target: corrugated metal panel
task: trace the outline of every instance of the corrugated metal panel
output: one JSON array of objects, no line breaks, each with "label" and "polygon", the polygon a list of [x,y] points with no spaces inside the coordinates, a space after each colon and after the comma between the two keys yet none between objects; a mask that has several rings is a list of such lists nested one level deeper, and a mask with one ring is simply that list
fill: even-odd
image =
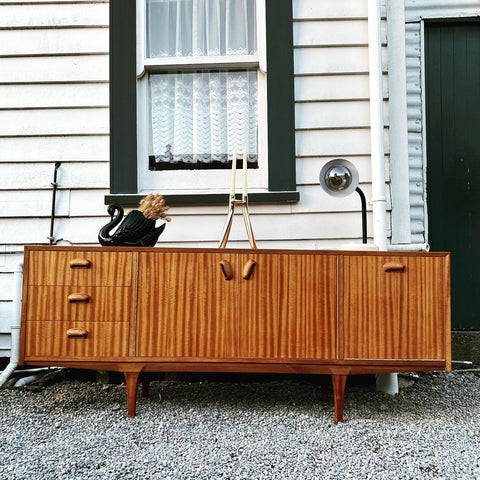
[{"label": "corrugated metal panel", "polygon": [[422,243],[426,241],[426,186],[423,135],[422,100],[422,79],[421,64],[422,58],[421,45],[422,45],[420,20],[424,19],[445,18],[455,18],[480,16],[480,0],[405,0],[406,33],[407,95],[408,134],[409,150],[409,169],[412,243]]},{"label": "corrugated metal panel", "polygon": [[411,231],[413,236],[417,238],[416,242],[422,243],[425,241],[424,226],[425,215],[424,212],[424,180],[422,146],[422,119],[421,86],[420,29],[420,23],[406,24],[406,48],[407,88],[408,143],[409,145],[409,170],[410,192],[411,220]]}]

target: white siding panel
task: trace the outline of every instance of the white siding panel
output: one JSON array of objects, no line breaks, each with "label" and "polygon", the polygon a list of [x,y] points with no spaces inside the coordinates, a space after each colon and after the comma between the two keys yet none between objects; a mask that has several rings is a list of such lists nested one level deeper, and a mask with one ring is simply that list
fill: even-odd
[{"label": "white siding panel", "polygon": [[77,84],[36,84],[30,85],[0,85],[0,109],[25,108],[53,108],[76,107],[109,107],[109,87],[108,83],[99,83],[87,84],[79,83]]},{"label": "white siding panel", "polygon": [[325,74],[352,73],[361,73],[368,72],[368,47],[327,47],[323,48],[299,48],[295,49],[294,54],[295,74],[316,74],[321,73]]},{"label": "white siding panel", "polygon": [[39,110],[9,110],[0,111],[0,136],[27,136],[58,135],[81,134],[85,135],[92,134],[109,134],[109,108],[96,108],[94,109],[63,109],[59,110],[55,109]]},{"label": "white siding panel", "polygon": [[[370,155],[371,151],[370,142],[370,130],[366,128],[362,129],[338,130],[324,130],[300,131],[296,133],[296,147],[298,156],[327,156]],[[385,153],[388,154],[389,148],[388,136],[385,133]]]},{"label": "white siding panel", "polygon": [[[11,329],[12,319],[12,303],[9,301],[0,301],[0,333],[10,333]],[[10,348],[10,344],[9,341],[7,346],[3,345],[3,347],[7,347]],[[11,292],[12,288],[7,286],[7,289]],[[13,280],[13,274],[12,276],[12,282]]]},{"label": "white siding panel", "polygon": [[367,0],[337,0],[333,1],[327,0],[293,0],[293,17],[296,19],[313,19],[342,18],[346,17],[357,18],[367,18],[368,14],[368,4]]},{"label": "white siding panel", "polygon": [[34,162],[79,161],[109,161],[109,136],[104,136],[80,136],[20,137],[0,138],[0,160],[6,162]]},{"label": "white siding panel", "polygon": [[[0,219],[6,218],[37,217],[49,217],[51,214],[52,198],[52,192],[45,190],[31,191],[21,190],[0,191]],[[66,190],[57,190],[55,208],[55,214],[59,216],[68,216],[70,203],[70,191]]]},{"label": "white siding panel", "polygon": [[13,276],[12,274],[4,273],[0,273],[0,302],[4,301],[11,300],[12,296],[13,280]]},{"label": "white siding panel", "polygon": [[[303,22],[294,22],[293,34],[294,38],[294,44],[303,46],[336,45],[340,46],[345,45],[368,45],[368,20],[346,20],[315,21]],[[381,27],[381,40],[382,44],[386,44],[386,22],[382,20]]]},{"label": "white siding panel", "polygon": [[87,3],[68,3],[52,2],[52,4],[33,4],[26,7],[22,4],[0,5],[0,28],[39,27],[76,26],[81,27],[103,25],[108,26],[109,20],[109,13],[108,2],[102,3],[97,3],[93,2]]},{"label": "white siding panel", "polygon": [[[358,101],[328,102],[317,102],[301,103],[296,105],[296,129],[319,128],[346,127],[370,127],[370,106],[369,101]],[[384,124],[388,126],[388,103],[384,101]]]},{"label": "white siding panel", "polygon": [[0,30],[0,56],[39,55],[71,54],[92,53],[103,53],[108,54],[109,46],[109,31],[105,28],[87,28],[83,29],[52,29],[18,30]]},{"label": "white siding panel", "polygon": [[334,45],[363,45],[368,44],[368,22],[365,20],[333,20],[329,21],[294,22],[293,29],[294,44],[303,46]]},{"label": "white siding panel", "polygon": [[12,57],[0,58],[0,83],[23,83],[54,82],[107,81],[109,77],[109,68],[108,55],[88,55],[84,56],[63,56],[29,57]]},{"label": "white siding panel", "polygon": [[[31,190],[40,190],[47,189],[51,191],[54,171],[54,163],[49,162],[36,164],[28,163],[0,163],[0,178],[2,178],[0,185],[0,190],[9,190],[13,188]],[[57,183],[59,188],[68,189],[77,189],[108,188],[109,184],[109,162],[92,162],[84,163],[80,162],[70,163],[64,162],[57,171]]]},{"label": "white siding panel", "polygon": [[[107,215],[107,206],[104,202],[105,195],[109,194],[108,188],[105,189],[91,190],[84,189],[71,191],[70,202],[70,213],[71,217],[105,216],[104,224],[108,223],[110,219]],[[109,180],[107,176],[105,180]],[[108,182],[106,182],[106,186],[108,186]]]}]

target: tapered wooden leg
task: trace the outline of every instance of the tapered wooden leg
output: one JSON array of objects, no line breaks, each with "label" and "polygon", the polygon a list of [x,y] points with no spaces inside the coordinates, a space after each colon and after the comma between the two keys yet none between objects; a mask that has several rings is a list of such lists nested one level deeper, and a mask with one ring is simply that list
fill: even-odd
[{"label": "tapered wooden leg", "polygon": [[138,386],[138,379],[141,372],[124,372],[126,382],[127,394],[127,417],[131,418],[135,417],[136,409],[137,390]]},{"label": "tapered wooden leg", "polygon": [[343,422],[344,393],[346,381],[347,381],[348,375],[338,375],[332,374],[332,380],[334,396],[335,419],[335,423]]}]

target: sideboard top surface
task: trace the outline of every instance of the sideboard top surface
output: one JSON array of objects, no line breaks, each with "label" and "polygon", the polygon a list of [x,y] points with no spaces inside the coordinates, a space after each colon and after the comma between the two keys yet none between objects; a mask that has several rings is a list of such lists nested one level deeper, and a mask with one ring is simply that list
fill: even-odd
[{"label": "sideboard top surface", "polygon": [[61,246],[39,245],[28,245],[24,247],[26,253],[29,251],[79,251],[83,252],[88,251],[96,252],[103,251],[115,252],[128,251],[137,252],[192,253],[212,253],[243,254],[256,254],[309,255],[325,255],[348,256],[362,255],[363,256],[400,256],[405,257],[426,256],[445,257],[451,254],[448,252],[439,252],[395,251],[391,250],[387,251],[337,250],[319,250],[297,249],[272,249],[228,248],[223,249],[217,248],[153,247],[114,247],[92,246]]}]

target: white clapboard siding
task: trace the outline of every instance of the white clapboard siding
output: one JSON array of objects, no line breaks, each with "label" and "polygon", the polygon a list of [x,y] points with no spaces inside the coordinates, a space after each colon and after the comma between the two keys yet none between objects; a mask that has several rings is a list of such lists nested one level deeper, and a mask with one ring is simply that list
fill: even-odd
[{"label": "white clapboard siding", "polygon": [[69,109],[14,110],[0,110],[0,137],[5,136],[17,136],[70,135],[109,134],[109,108],[94,108],[90,109],[74,108]]},{"label": "white clapboard siding", "polygon": [[368,5],[366,1],[360,0],[337,0],[333,1],[325,0],[293,0],[293,15],[294,19],[327,19],[350,18],[368,18]]},{"label": "white clapboard siding", "polygon": [[108,1],[104,2],[66,2],[62,4],[61,2],[50,2],[42,5],[37,2],[26,6],[19,2],[8,4],[3,1],[0,7],[0,28],[16,28],[35,27],[54,28],[70,26],[75,27],[102,26],[108,25],[109,13]]},{"label": "white clapboard siding", "polygon": [[[0,163],[0,178],[2,178],[2,182],[0,182],[0,190],[10,190],[12,185],[19,185],[19,179],[21,179],[21,188],[27,190],[51,190],[54,172],[54,168],[55,163],[47,162],[34,164],[30,163]],[[91,162],[86,163],[80,162],[66,162],[62,163],[57,171],[57,180],[58,188],[63,189],[91,189],[108,188],[109,182],[109,164],[107,161],[103,162]],[[34,168],[35,175],[31,175]]]},{"label": "white clapboard siding", "polygon": [[107,135],[95,136],[76,135],[78,136],[57,136],[35,137],[18,137],[0,138],[0,160],[7,162],[37,162],[90,161],[109,161],[109,138]]},{"label": "white clapboard siding", "polygon": [[44,55],[94,53],[108,53],[109,31],[105,28],[97,28],[74,29],[70,28],[46,29],[22,30],[0,30],[0,56]]},{"label": "white clapboard siding", "polygon": [[[298,22],[294,23],[293,33],[295,45],[299,46],[338,45],[336,46],[349,45],[368,45],[368,23],[364,19],[360,20],[314,20],[307,22]],[[381,38],[382,44],[386,44],[386,21],[381,21]]]},{"label": "white clapboard siding", "polygon": [[[354,101],[332,102],[325,101],[319,102],[297,103],[295,112],[296,118],[296,129],[303,129],[357,127],[370,127],[370,103],[366,100],[361,101]],[[388,126],[388,102],[384,102],[384,124]]]},{"label": "white clapboard siding", "polygon": [[[351,75],[338,75],[340,74],[299,76],[295,77],[295,102],[327,100],[357,100],[355,99],[369,100],[369,77],[367,72],[363,74]],[[383,97],[388,98],[388,83],[387,76],[383,75]]]},{"label": "white clapboard siding", "polygon": [[[322,130],[300,131],[296,131],[296,146],[297,156],[332,156],[332,158],[337,156],[360,155],[370,155],[371,151],[369,128],[358,129],[342,130]],[[389,154],[389,145],[388,132],[385,132],[385,153]]]},{"label": "white clapboard siding", "polygon": [[[296,48],[294,52],[295,74],[316,74],[321,73],[325,74],[352,73],[363,73],[368,72],[368,46],[349,46],[345,47],[328,47]],[[387,55],[386,48],[382,48],[382,67],[383,71],[387,71]]]},{"label": "white clapboard siding", "polygon": [[[11,301],[0,301],[0,333],[10,333],[11,320],[12,310],[12,305]],[[4,347],[10,347],[9,343]],[[0,356],[2,356],[1,354],[0,352]]]},{"label": "white clapboard siding", "polygon": [[[0,191],[0,219],[8,218],[29,217],[48,217],[51,215],[52,200],[52,193],[46,190],[30,191],[24,190]],[[55,213],[59,216],[69,216],[70,194],[70,190],[57,190],[56,195],[56,204]]]},{"label": "white clapboard siding", "polygon": [[0,84],[5,83],[19,83],[24,84],[44,82],[94,82],[99,81],[104,82],[108,80],[109,76],[109,70],[108,55],[88,55],[78,56],[72,55],[70,56],[6,57],[0,59]]},{"label": "white clapboard siding", "polygon": [[109,107],[109,84],[105,83],[38,84],[12,85],[0,85],[0,109],[24,109],[47,108],[76,108]]},{"label": "white clapboard siding", "polygon": [[12,290],[13,286],[12,285],[13,275],[12,275],[8,273],[0,273],[0,302],[10,300],[12,299]]}]

